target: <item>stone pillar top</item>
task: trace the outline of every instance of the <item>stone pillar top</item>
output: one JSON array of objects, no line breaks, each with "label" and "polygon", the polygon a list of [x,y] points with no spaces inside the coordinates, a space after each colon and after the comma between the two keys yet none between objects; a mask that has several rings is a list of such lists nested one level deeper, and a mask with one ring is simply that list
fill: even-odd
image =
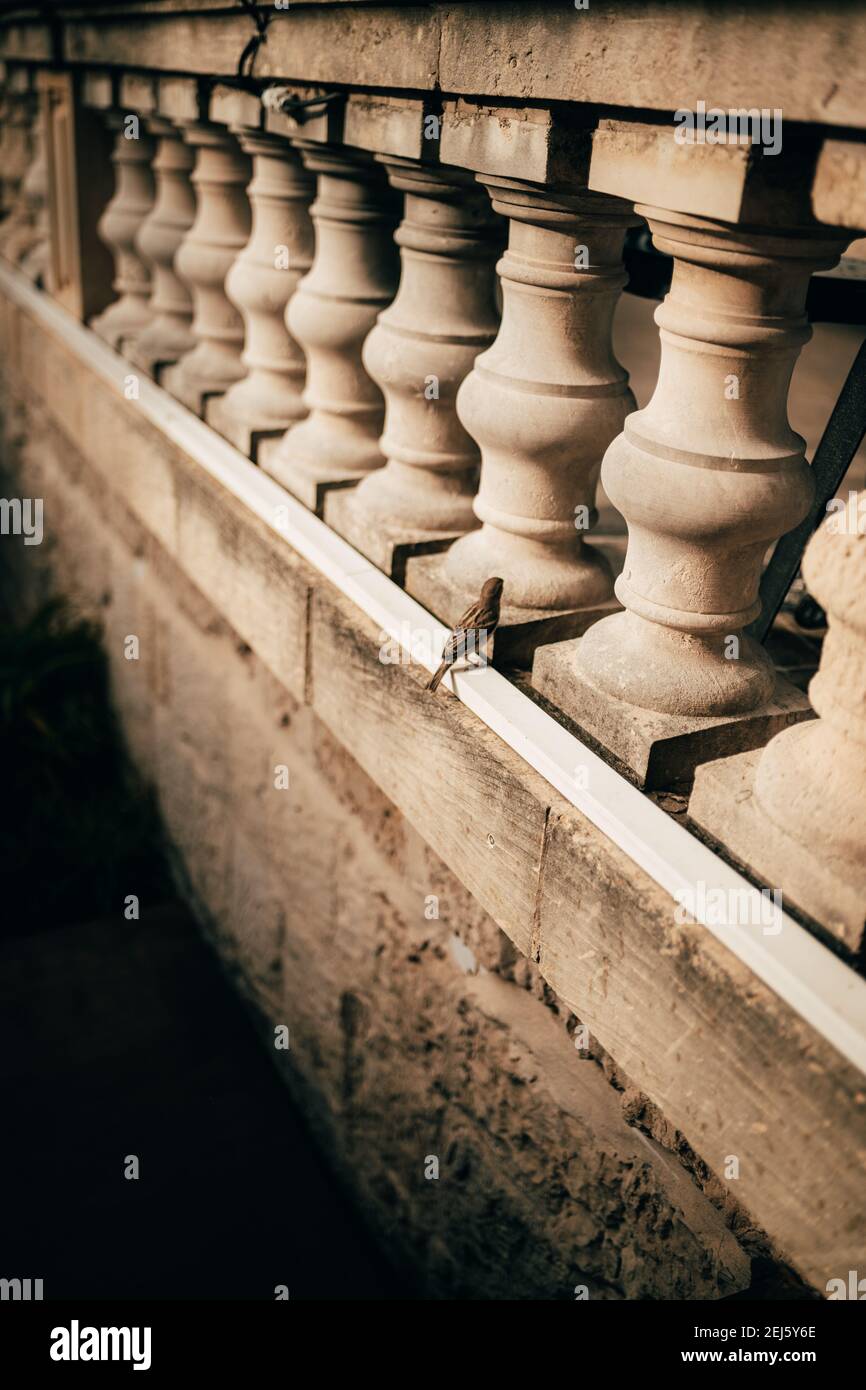
[{"label": "stone pillar top", "polygon": [[812,191],[821,143],[820,135],[807,130],[793,132],[781,126],[781,113],[776,113],[779,119],[771,133],[779,146],[774,154],[741,131],[739,135],[731,128],[720,143],[710,131],[691,132],[695,139],[683,140],[683,126],[672,123],[654,124],[602,119],[593,135],[589,177],[589,188],[629,198],[634,202],[734,224],[786,229],[817,225],[812,206]]},{"label": "stone pillar top", "polygon": [[[343,93],[337,96],[326,88],[295,84],[281,84],[265,88],[261,98],[264,109],[264,127],[268,132],[286,137],[302,137],[305,141],[322,144],[345,144],[344,134],[345,100]],[[295,107],[282,108],[281,102],[298,103]]]},{"label": "stone pillar top", "polygon": [[111,73],[105,70],[89,69],[84,72],[81,87],[82,102],[85,106],[101,110],[107,110],[116,104],[116,86],[115,79]]},{"label": "stone pillar top", "polygon": [[823,143],[817,162],[812,191],[812,207],[815,217],[826,223],[862,231],[866,228],[866,143],[859,141],[846,141],[827,139]]},{"label": "stone pillar top", "polygon": [[204,118],[207,113],[207,98],[201,85],[195,78],[162,76],[158,78],[157,93],[157,108],[159,115],[176,122],[191,122]]},{"label": "stone pillar top", "polygon": [[255,130],[264,128],[264,108],[259,93],[226,84],[217,83],[211,88],[209,103],[209,119],[213,122],[230,126]]},{"label": "stone pillar top", "polygon": [[553,184],[567,188],[585,188],[589,171],[593,131],[564,121],[548,108],[517,108],[475,103],[461,99],[444,102],[442,122],[441,157],[443,162],[478,172],[546,185]]},{"label": "stone pillar top", "polygon": [[420,99],[374,94],[353,94],[349,96],[346,108],[344,135],[346,143],[378,155],[391,156],[418,161],[435,161],[438,156],[441,121],[430,98]]},{"label": "stone pillar top", "polygon": [[118,101],[122,108],[132,110],[144,115],[155,114],[157,107],[158,78],[153,74],[125,73],[120,76],[118,87]]},{"label": "stone pillar top", "polygon": [[7,92],[19,95],[25,94],[32,90],[34,85],[33,79],[34,73],[30,66],[16,63],[4,63],[0,72],[0,77]]}]

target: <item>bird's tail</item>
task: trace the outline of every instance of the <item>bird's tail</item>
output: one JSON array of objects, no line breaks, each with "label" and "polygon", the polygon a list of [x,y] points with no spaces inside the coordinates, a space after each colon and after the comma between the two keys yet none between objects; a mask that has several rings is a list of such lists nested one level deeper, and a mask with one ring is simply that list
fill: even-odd
[{"label": "bird's tail", "polygon": [[428,683],[427,689],[431,691],[436,691],[449,668],[451,664],[448,660],[443,660],[437,670]]}]

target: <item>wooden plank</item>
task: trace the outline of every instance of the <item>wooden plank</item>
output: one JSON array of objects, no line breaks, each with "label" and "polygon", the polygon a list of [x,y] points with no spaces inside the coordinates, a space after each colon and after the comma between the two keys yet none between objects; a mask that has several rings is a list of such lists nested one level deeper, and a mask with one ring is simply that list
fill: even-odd
[{"label": "wooden plank", "polygon": [[626,855],[574,813],[550,814],[538,917],[539,968],[558,996],[578,1015],[636,1085],[653,1100],[721,1179],[733,1156],[740,1164],[730,1189],[780,1245],[784,1253],[819,1288],[861,1264],[866,1240],[866,1088],[863,1078],[700,926],[676,924],[675,903],[634,866]]}]

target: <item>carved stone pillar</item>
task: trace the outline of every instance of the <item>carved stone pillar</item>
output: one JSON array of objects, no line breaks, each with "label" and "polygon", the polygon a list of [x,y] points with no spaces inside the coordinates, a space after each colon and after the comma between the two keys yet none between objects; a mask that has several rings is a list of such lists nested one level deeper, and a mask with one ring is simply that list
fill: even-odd
[{"label": "carved stone pillar", "polygon": [[[47,168],[42,113],[38,96],[29,90],[19,98],[16,116],[28,119],[19,133],[22,138],[19,149],[26,159],[24,177],[17,183],[15,204],[6,220],[0,226],[0,249],[7,259],[17,263],[34,281],[42,277],[49,261],[47,189]],[[15,166],[15,149],[10,152],[10,165]],[[6,152],[0,146],[0,157]]]},{"label": "carved stone pillar", "polygon": [[866,494],[852,494],[845,514],[833,514],[816,533],[806,551],[803,570],[808,587],[827,611],[828,626],[818,671],[808,691],[818,718],[777,734],[763,750],[719,761],[698,769],[689,809],[690,818],[746,865],[766,885],[780,889],[784,900],[810,916],[855,951],[863,947],[866,918],[866,607]]},{"label": "carved stone pillar", "polygon": [[22,190],[29,206],[31,233],[19,254],[21,268],[28,277],[39,285],[45,286],[50,264],[50,232],[48,198],[48,171],[45,141],[44,116],[40,105],[34,125],[34,158],[24,181]]},{"label": "carved stone pillar", "polygon": [[25,68],[17,68],[11,71],[4,87],[4,110],[0,148],[0,178],[2,182],[2,209],[0,213],[0,254],[10,259],[9,244],[13,238],[20,236],[22,229],[29,226],[29,208],[24,195],[23,184],[32,161],[33,149],[33,123],[37,109],[36,98],[30,87],[30,76]]},{"label": "carved stone pillar", "polygon": [[259,463],[305,504],[320,513],[326,491],[358,480],[384,462],[378,443],[384,412],[381,392],[364,367],[361,356],[362,345],[380,310],[391,301],[396,288],[398,264],[393,238],[396,212],[386,178],[370,155],[355,149],[297,141],[307,168],[318,175],[317,196],[310,209],[315,229],[315,252],[312,266],[289,301],[286,319],[289,333],[301,346],[306,356],[307,374],[303,398],[309,417],[291,427],[279,442],[263,441],[259,451]]},{"label": "carved stone pillar", "polygon": [[658,248],[674,257],[673,284],[655,317],[661,331],[662,355],[657,387],[647,408],[631,415],[604,458],[601,482],[629,525],[628,551],[615,591],[627,611],[596,623],[578,643],[542,649],[536,657],[535,685],[569,712],[580,711],[580,724],[643,777],[654,745],[673,737],[692,736],[710,757],[718,748],[719,727],[740,719],[749,722],[737,737],[764,738],[791,713],[792,689],[782,690],[766,652],[742,632],[759,612],[758,585],[764,556],[771,543],[802,520],[812,502],[813,484],[802,439],[791,430],[787,416],[787,387],[799,352],[810,333],[803,308],[811,272],[835,263],[844,242],[820,226],[785,234],[735,226],[643,206]]},{"label": "carved stone pillar", "polygon": [[382,156],[392,188],[405,194],[405,215],[396,234],[403,262],[399,290],[393,304],[381,313],[363,348],[363,363],[383,392],[386,403],[385,430],[379,443],[387,465],[364,479],[356,490],[329,498],[326,509],[327,521],[387,572],[401,578],[407,555],[420,547],[444,546],[477,524],[472,508],[480,459],[477,445],[458,418],[456,396],[477,355],[492,342],[499,320],[494,291],[494,265],[502,247],[503,227],[469,172],[424,164],[419,161]]},{"label": "carved stone pillar", "polygon": [[262,437],[280,438],[289,426],[307,415],[302,396],[306,367],[302,349],[288,331],[285,320],[286,308],[299,282],[312,263],[314,235],[309,211],[315,190],[315,180],[287,139],[277,135],[237,128],[240,144],[253,161],[253,180],[247,189],[252,207],[252,229],[249,241],[228,272],[225,292],[242,314],[246,332],[243,362],[249,374],[208,405],[207,418],[212,425],[254,460]]},{"label": "carved stone pillar", "polygon": [[157,139],[156,155],[152,164],[156,185],[156,198],[150,213],[138,229],[135,246],[151,272],[150,321],[137,340],[131,355],[132,360],[152,375],[160,365],[172,363],[196,345],[191,327],[192,301],[189,290],[174,269],[175,256],[194,220],[196,200],[190,178],[195,156],[174,125],[164,118],[154,117],[147,122],[148,132]]},{"label": "carved stone pillar", "polygon": [[626,279],[621,253],[626,226],[635,220],[628,205],[604,195],[556,191],[509,179],[478,175],[490,191],[495,210],[510,219],[509,246],[498,267],[503,293],[502,323],[494,345],[478,357],[456,400],[460,420],[482,449],[481,481],[473,510],[483,525],[456,542],[444,555],[409,561],[407,589],[447,622],[455,621],[494,573],[505,580],[503,611],[494,651],[509,663],[527,659],[536,643],[576,634],[612,606],[613,578],[607,558],[584,540],[596,519],[595,494],[603,453],[635,405],[625,372],[612,353],[612,315]]},{"label": "carved stone pillar", "polygon": [[115,191],[98,224],[99,236],[113,256],[115,268],[113,287],[118,297],[107,309],[91,322],[91,328],[115,348],[136,338],[150,322],[150,275],[146,264],[136,247],[136,236],[141,225],[152,209],[155,191],[152,171],[153,143],[144,133],[127,139],[130,127],[122,111],[110,111],[105,118],[107,126],[116,133],[114,148],[111,158],[115,173]]},{"label": "carved stone pillar", "polygon": [[164,373],[163,385],[197,414],[202,414],[206,397],[224,392],[246,374],[241,358],[244,339],[243,319],[224,291],[226,275],[248,239],[251,221],[245,190],[251,173],[248,157],[239,149],[236,139],[224,126],[196,121],[184,127],[184,138],[197,154],[192,180],[197,196],[196,216],[175,257],[174,270],[191,291],[194,310],[192,332],[197,345]]}]

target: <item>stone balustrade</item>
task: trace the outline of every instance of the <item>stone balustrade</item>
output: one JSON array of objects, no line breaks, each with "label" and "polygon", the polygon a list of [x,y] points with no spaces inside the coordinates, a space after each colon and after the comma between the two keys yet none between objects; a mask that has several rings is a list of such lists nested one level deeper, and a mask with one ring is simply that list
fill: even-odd
[{"label": "stone balustrade", "polygon": [[[205,95],[190,78],[161,78],[134,140],[112,87],[90,91],[115,133],[115,192],[99,225],[116,258],[115,300],[92,327],[153,371],[173,393],[436,614],[453,623],[494,573],[506,583],[495,661],[521,667],[537,691],[641,786],[688,788],[698,769],[691,815],[700,828],[764,878],[791,874],[799,909],[853,948],[861,943],[863,835],[865,639],[856,611],[857,584],[864,580],[860,538],[838,541],[825,526],[810,547],[805,577],[830,613],[830,632],[811,700],[779,675],[767,649],[748,637],[767,551],[810,511],[815,490],[802,439],[790,428],[786,398],[797,356],[810,334],[805,301],[813,273],[833,266],[864,220],[835,198],[826,160],[818,161],[820,195],[837,220],[818,221],[801,173],[809,151],[793,137],[776,162],[745,159],[738,147],[678,147],[670,126],[612,122],[581,126],[579,115],[403,97],[335,94],[287,85],[264,106],[256,90],[218,86]],[[613,318],[625,284],[624,237],[643,221],[674,269],[669,293],[655,312],[662,357],[652,398],[639,411],[613,347]],[[599,475],[607,501],[625,518],[629,542],[617,565],[592,538]],[[815,866],[822,845],[835,878]]]},{"label": "stone balustrade", "polygon": [[38,102],[32,76],[29,70],[17,67],[8,75],[4,90],[4,105],[0,148],[0,254],[10,260],[18,260],[18,248],[22,240],[28,245],[32,227],[31,200],[26,187],[29,174],[38,156],[36,148],[38,119]]},{"label": "stone balustrade", "polygon": [[352,490],[329,499],[325,519],[391,574],[402,575],[406,557],[414,548],[448,544],[477,524],[471,507],[478,483],[479,449],[457,414],[457,394],[479,352],[490,344],[498,323],[492,274],[501,239],[487,200],[467,173],[394,157],[385,160],[389,183],[405,197],[405,215],[394,237],[401,249],[402,271],[395,301],[379,315],[363,346],[363,364],[386,398],[386,413],[380,447],[387,462]]}]

